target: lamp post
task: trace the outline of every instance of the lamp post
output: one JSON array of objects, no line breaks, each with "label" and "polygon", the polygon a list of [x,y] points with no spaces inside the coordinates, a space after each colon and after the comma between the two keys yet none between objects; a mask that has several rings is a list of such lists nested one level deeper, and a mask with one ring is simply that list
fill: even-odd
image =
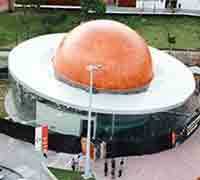
[{"label": "lamp post", "polygon": [[86,151],[86,158],[85,165],[84,178],[87,179],[91,177],[91,173],[90,160],[90,147],[91,131],[91,122],[92,106],[92,96],[93,90],[92,92],[93,88],[93,72],[96,71],[102,67],[102,65],[98,65],[92,64],[87,66],[87,70],[89,71],[90,82],[89,87],[89,98],[88,115],[88,121],[87,134]]}]

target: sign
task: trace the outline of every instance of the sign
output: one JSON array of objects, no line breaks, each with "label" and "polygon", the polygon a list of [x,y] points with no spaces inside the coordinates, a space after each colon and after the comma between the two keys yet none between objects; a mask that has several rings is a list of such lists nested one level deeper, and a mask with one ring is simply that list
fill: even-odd
[{"label": "sign", "polygon": [[42,127],[36,127],[35,130],[35,150],[38,151],[42,151]]},{"label": "sign", "polygon": [[35,149],[36,151],[40,151],[44,153],[47,153],[48,151],[48,127],[49,126],[45,125],[43,126],[42,126],[35,128]]},{"label": "sign", "polygon": [[42,126],[42,149],[44,153],[47,153],[48,151],[48,126],[46,125],[44,126]]},{"label": "sign", "polygon": [[171,135],[172,135],[172,145],[175,145],[176,143],[176,133],[173,131]]}]

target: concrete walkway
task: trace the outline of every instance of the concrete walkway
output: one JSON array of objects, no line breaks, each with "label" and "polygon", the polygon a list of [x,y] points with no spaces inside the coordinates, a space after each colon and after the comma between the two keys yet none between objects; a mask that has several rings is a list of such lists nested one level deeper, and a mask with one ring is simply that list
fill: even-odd
[{"label": "concrete walkway", "polygon": [[[185,143],[173,149],[159,153],[149,155],[129,157],[125,157],[125,165],[122,178],[115,178],[119,180],[149,180],[196,180],[196,178],[200,176],[199,166],[200,162],[200,127]],[[24,175],[28,180],[47,180],[49,179],[43,171],[43,169],[41,168],[39,155],[34,151],[34,146],[28,143],[23,142],[9,137],[4,135],[0,134],[1,149],[0,154],[0,161],[2,165],[9,167]],[[48,165],[59,168],[70,169],[70,161],[72,157],[77,157],[77,155],[49,152],[48,155]],[[111,180],[110,174],[106,179],[103,175],[103,160],[99,160],[97,161],[92,161],[92,165],[93,171],[96,176],[97,180]],[[117,159],[117,170],[119,166],[119,159]],[[82,165],[84,164],[84,161],[81,161]]]},{"label": "concrete walkway", "polygon": [[[139,156],[129,157],[125,158],[125,164],[123,174],[121,178],[115,178],[121,180],[196,180],[197,177],[200,177],[200,172],[199,168],[200,160],[200,129],[198,129],[185,143],[173,149],[159,153],[150,155]],[[49,161],[49,165],[66,169],[69,169],[67,162],[72,156],[61,154],[56,156],[55,156],[51,163]],[[110,172],[108,177],[104,177],[103,172],[103,168],[104,160],[99,160],[92,163],[93,171],[96,176],[97,180],[111,180]],[[120,159],[117,159],[117,170],[118,168]]]},{"label": "concrete walkway", "polygon": [[[196,178],[200,176],[199,163],[200,165],[200,127],[185,143],[173,149],[159,153],[149,155],[129,157],[125,158],[125,169],[121,178],[115,178],[121,180],[168,180],[196,180]],[[38,154],[34,151],[34,146],[28,143],[14,139],[0,133],[1,150],[0,151],[0,163],[5,166],[9,167],[24,175],[28,180],[47,180],[49,179],[43,171],[41,164],[41,160]],[[74,155],[62,153],[49,152],[47,165],[54,167],[68,169],[70,168],[70,161],[73,157],[77,157],[77,155]],[[92,165],[93,171],[97,178],[97,180],[111,180],[110,174],[106,179],[103,175],[103,160],[99,160],[97,161],[92,161]],[[80,162],[82,167],[84,164],[84,160]],[[119,167],[119,159],[117,159],[117,164]]]},{"label": "concrete walkway", "polygon": [[[122,180],[134,180],[132,179],[141,180],[149,180],[147,179],[154,180],[196,180],[197,177],[200,177],[199,165],[200,163],[200,129],[198,129],[185,143],[171,150],[151,155],[138,156],[134,157],[128,157],[125,163],[126,167],[125,166],[125,171],[123,175]],[[102,176],[103,172],[103,161],[99,161],[95,164],[94,169],[96,173],[100,180],[108,180],[111,178],[105,178]]]},{"label": "concrete walkway", "polygon": [[23,178],[24,177],[20,174],[14,171],[14,170],[7,167],[5,167],[1,165],[0,164],[0,169],[1,169],[0,173],[0,177],[4,180],[18,180]]},{"label": "concrete walkway", "polygon": [[[19,140],[14,139],[8,136],[1,134],[0,135],[1,148],[0,151],[0,164],[4,166],[8,167],[23,175],[27,180],[49,180],[49,178],[43,170],[41,163],[41,158],[44,162],[45,161],[44,157],[40,156],[35,150],[33,145]],[[49,152],[49,157],[54,156],[55,152]]]},{"label": "concrete walkway", "polygon": [[135,15],[175,15],[173,14],[180,15],[196,16],[200,16],[200,10],[195,10],[179,9],[175,9],[174,13],[171,9],[164,9],[142,8],[144,9],[139,8],[123,7],[112,6],[108,6],[106,12],[109,14],[118,14]]},{"label": "concrete walkway", "polygon": [[[178,15],[195,16],[200,16],[200,10],[179,9],[175,9],[174,13],[171,9],[165,9],[141,8],[123,7],[111,6],[107,6],[106,14],[113,14],[130,15],[143,15],[141,14],[148,15]],[[79,10],[82,8],[79,6],[70,6],[52,5],[41,5],[40,7],[44,9],[57,9],[74,10]],[[21,4],[17,4],[14,6],[18,8],[21,7],[23,6]]]}]

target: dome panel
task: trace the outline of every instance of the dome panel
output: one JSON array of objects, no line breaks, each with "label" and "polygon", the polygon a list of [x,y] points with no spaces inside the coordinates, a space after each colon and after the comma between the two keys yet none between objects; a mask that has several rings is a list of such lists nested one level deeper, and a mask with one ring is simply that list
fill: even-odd
[{"label": "dome panel", "polygon": [[134,31],[127,26],[117,22],[108,20],[98,20],[85,23],[77,27],[64,37],[58,49],[53,61],[56,75],[63,80],[71,84],[80,86],[86,89],[89,85],[89,73],[86,67],[91,64],[98,64],[103,65],[101,69],[94,72],[94,87],[100,91],[123,92],[135,91],[136,90],[141,89],[149,85],[153,77],[152,61],[149,49],[144,40]]}]

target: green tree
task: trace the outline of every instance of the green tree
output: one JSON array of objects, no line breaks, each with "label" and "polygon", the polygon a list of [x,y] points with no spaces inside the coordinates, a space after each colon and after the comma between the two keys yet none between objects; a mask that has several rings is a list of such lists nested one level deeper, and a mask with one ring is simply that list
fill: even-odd
[{"label": "green tree", "polygon": [[106,5],[104,1],[103,3],[103,0],[82,0],[80,1],[81,9],[81,15],[82,21],[84,21],[89,20],[89,16],[91,12],[92,13],[96,15],[96,18],[102,18],[105,13],[106,9]]},{"label": "green tree", "polygon": [[31,36],[31,29],[30,18],[27,16],[23,14],[16,14],[16,43],[17,45],[18,41],[25,40],[25,39],[29,39]]}]

